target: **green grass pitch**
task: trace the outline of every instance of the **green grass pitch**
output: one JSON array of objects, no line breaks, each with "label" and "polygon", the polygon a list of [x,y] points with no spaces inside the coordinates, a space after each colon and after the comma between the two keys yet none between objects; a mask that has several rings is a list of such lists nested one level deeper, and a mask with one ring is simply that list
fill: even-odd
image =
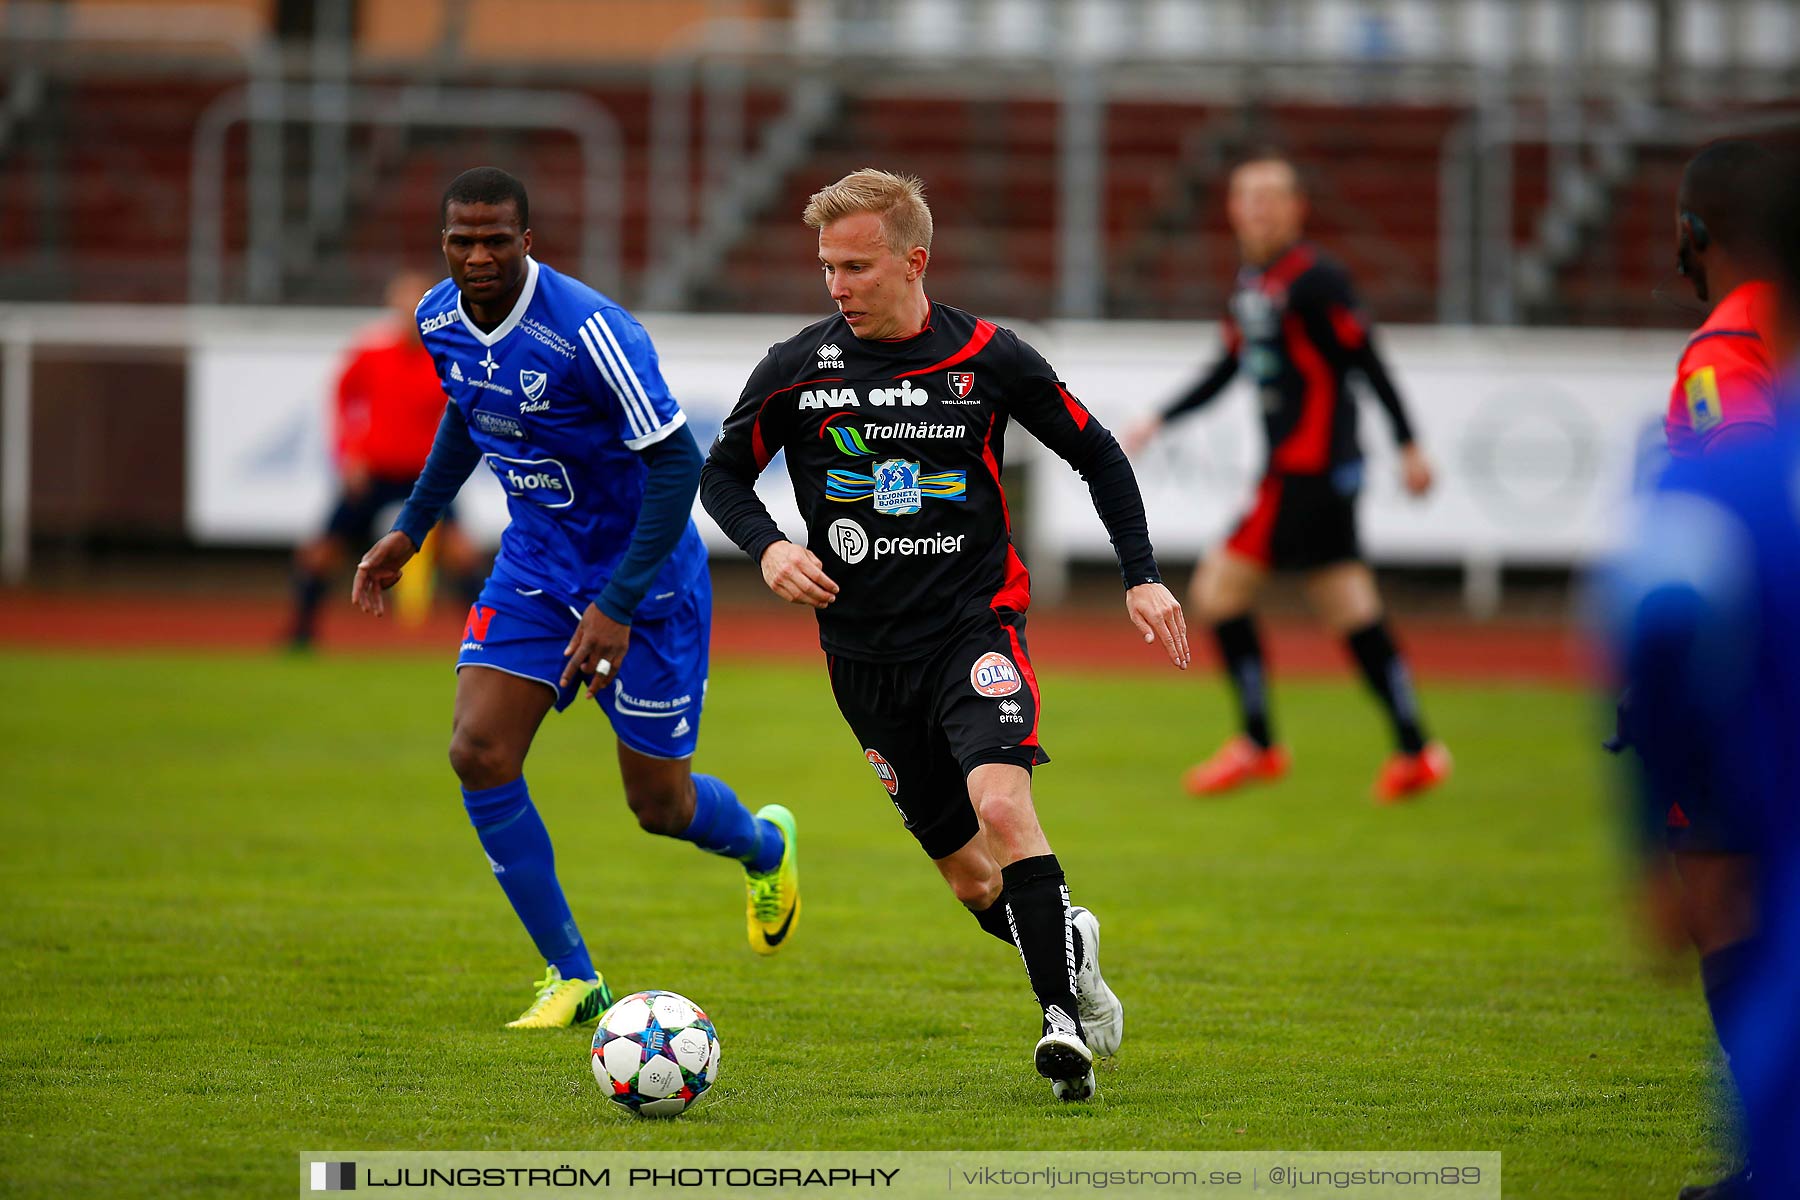
[{"label": "green grass pitch", "polygon": [[910,840],[832,705],[820,664],[717,666],[698,765],[731,781],[750,805],[782,800],[800,817],[805,912],[789,950],[760,961],[745,946],[739,869],[637,830],[621,799],[609,728],[586,704],[548,722],[527,769],[579,922],[616,991],[662,986],[694,997],[715,1020],[725,1048],[720,1083],[678,1122],[637,1121],[607,1104],[589,1074],[588,1032],[510,1033],[540,965],[488,872],[444,757],[453,677],[437,660],[4,653],[0,661],[0,928],[0,1195],[287,1194],[299,1148],[466,1149],[1500,1149],[1508,1196],[1668,1197],[1718,1169],[1714,1051],[1691,970],[1660,979],[1630,933],[1587,699],[1569,690],[1437,685],[1424,691],[1428,713],[1459,759],[1453,784],[1422,805],[1379,811],[1365,797],[1386,740],[1374,708],[1350,682],[1277,680],[1277,719],[1297,757],[1289,782],[1222,802],[1195,802],[1177,791],[1178,772],[1228,728],[1226,700],[1216,679],[1045,673],[1047,767],[1038,772],[1038,807],[1075,892],[1105,923],[1104,966],[1128,1009],[1126,1045],[1092,1105],[1059,1107],[1029,1067],[1036,1015],[1017,956],[977,931]]}]

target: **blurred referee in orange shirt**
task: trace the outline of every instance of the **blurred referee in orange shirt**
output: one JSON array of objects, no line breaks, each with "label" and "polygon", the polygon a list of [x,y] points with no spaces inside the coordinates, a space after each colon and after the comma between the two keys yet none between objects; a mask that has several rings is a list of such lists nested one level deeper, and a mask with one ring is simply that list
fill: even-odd
[{"label": "blurred referee in orange shirt", "polygon": [[[337,384],[334,420],[334,448],[342,488],[323,533],[297,548],[294,563],[294,614],[287,641],[295,649],[307,649],[315,638],[319,605],[331,578],[345,566],[349,549],[373,541],[376,520],[385,508],[405,502],[423,466],[447,404],[432,358],[423,347],[415,316],[416,305],[435,280],[415,272],[400,272],[390,281],[385,295],[390,316],[363,334],[351,350]],[[439,563],[467,602],[479,593],[481,578],[472,546],[449,509],[435,535]]]},{"label": "blurred referee in orange shirt", "polygon": [[[1677,201],[1677,269],[1710,313],[1684,347],[1664,422],[1671,458],[1698,459],[1772,435],[1777,425],[1778,361],[1772,343],[1777,297],[1768,238],[1770,197],[1777,178],[1775,155],[1753,141],[1732,139],[1713,142],[1685,166]],[[1665,856],[1654,854],[1647,865],[1646,891],[1652,916],[1670,943],[1690,942],[1699,954],[1703,987],[1714,1023],[1741,1006],[1753,962],[1756,934],[1756,845],[1739,805],[1697,776],[1663,816]],[[1682,1188],[1679,1200],[1728,1200],[1753,1194],[1745,1171],[1711,1183]],[[1630,744],[1637,724],[1629,701],[1621,705],[1620,742]]]}]

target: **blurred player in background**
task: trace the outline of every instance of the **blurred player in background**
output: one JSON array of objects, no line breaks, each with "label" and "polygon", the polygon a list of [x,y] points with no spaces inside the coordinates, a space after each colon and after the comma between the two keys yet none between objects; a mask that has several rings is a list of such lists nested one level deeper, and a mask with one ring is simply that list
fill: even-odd
[{"label": "blurred player in background", "polygon": [[723,780],[691,772],[707,681],[712,592],[704,548],[690,517],[702,460],[683,413],[662,379],[656,352],[639,322],[610,299],[532,259],[528,198],[522,183],[502,170],[484,166],[461,174],[444,193],[442,245],[450,274],[418,303],[416,317],[449,398],[425,469],[395,526],[365,556],[357,570],[353,599],[378,616],[389,588],[476,465],[485,461],[508,494],[509,520],[492,573],[468,617],[460,650],[450,755],[468,813],[499,883],[548,965],[535,1000],[511,1028],[558,1027],[593,1019],[611,1003],[556,876],[551,840],[528,792],[522,764],[550,707],[565,709],[585,686],[612,722],[626,800],[643,828],[742,863],[746,874],[748,936],[758,953],[774,953],[792,932],[799,906],[794,821],[786,808],[769,804],[753,817]]},{"label": "blurred player in background", "polygon": [[[1147,642],[1159,638],[1173,662],[1185,669],[1189,654],[1180,607],[1159,578],[1136,480],[1114,439],[1062,385],[1048,362],[1010,331],[927,298],[924,283],[932,237],[931,215],[918,180],[864,168],[811,196],[803,219],[819,232],[819,261],[837,313],[772,348],[754,371],[709,455],[700,490],[707,511],[754,561],[777,597],[816,609],[833,696],[907,827],[984,931],[1018,948],[1044,1017],[1033,1061],[1060,1099],[1081,1100],[1094,1094],[1093,1059],[1118,1051],[1124,1010],[1098,971],[1098,920],[1085,908],[1071,908],[1064,872],[1040,825],[1031,798],[1032,767],[1049,760],[1038,741],[1039,691],[1024,638],[1030,579],[1014,548],[1000,475],[1006,423],[1013,418],[1083,474],[1121,562],[1128,615]],[[811,550],[786,539],[752,488],[773,455],[784,448]]]},{"label": "blurred player in background", "polygon": [[1253,507],[1222,546],[1201,563],[1193,584],[1193,601],[1213,631],[1240,708],[1243,731],[1186,775],[1184,785],[1195,795],[1220,794],[1254,781],[1279,779],[1289,771],[1289,753],[1273,739],[1264,651],[1251,613],[1271,569],[1303,570],[1309,602],[1331,630],[1341,636],[1391,722],[1397,749],[1378,774],[1373,794],[1381,802],[1399,802],[1444,780],[1452,767],[1446,748],[1427,738],[1408,671],[1390,633],[1372,572],[1361,557],[1355,506],[1365,478],[1350,377],[1362,374],[1380,401],[1401,449],[1401,481],[1411,495],[1424,496],[1434,480],[1342,267],[1302,238],[1307,203],[1293,163],[1267,152],[1243,161],[1230,175],[1227,213],[1243,260],[1224,323],[1225,351],[1194,386],[1160,413],[1137,422],[1125,435],[1125,449],[1135,456],[1170,421],[1200,409],[1218,396],[1244,365],[1258,389],[1268,440],[1268,459]]},{"label": "blurred player in background", "polygon": [[1677,200],[1677,268],[1710,314],[1685,346],[1664,425],[1672,457],[1692,457],[1746,438],[1765,436],[1775,428],[1776,369],[1766,331],[1773,317],[1774,290],[1766,234],[1758,213],[1773,186],[1772,153],[1752,141],[1735,139],[1711,143],[1685,166]]},{"label": "blurred player in background", "polygon": [[[1713,1024],[1728,1052],[1727,1023],[1742,1005],[1757,955],[1757,830],[1752,807],[1729,792],[1728,774],[1692,750],[1693,730],[1670,729],[1672,697],[1661,671],[1675,667],[1637,659],[1666,636],[1698,637],[1694,613],[1662,614],[1659,604],[1699,604],[1669,572],[1721,570],[1733,540],[1732,523],[1693,518],[1695,489],[1714,503],[1723,480],[1685,465],[1767,441],[1777,431],[1778,371],[1773,347],[1776,295],[1770,207],[1778,180],[1774,154],[1750,140],[1725,140],[1706,147],[1685,166],[1676,207],[1677,268],[1711,312],[1683,349],[1665,420],[1669,455],[1676,468],[1656,492],[1649,511],[1667,522],[1651,535],[1661,545],[1634,550],[1636,568],[1656,581],[1629,622],[1629,700],[1621,705],[1620,732],[1609,748],[1635,747],[1644,764],[1647,797],[1656,797],[1658,845],[1646,848],[1646,885],[1652,913],[1660,915],[1666,938],[1685,940],[1699,952],[1702,982]],[[1683,1189],[1680,1200],[1727,1200],[1752,1194],[1741,1171],[1713,1184]],[[1723,676],[1685,678],[1700,697],[1738,688]],[[1756,522],[1759,538],[1782,532],[1776,514],[1742,511],[1733,518]],[[1731,611],[1745,615],[1744,603],[1734,601]],[[1748,502],[1735,492],[1728,505]],[[1772,503],[1766,490],[1755,505]]]},{"label": "blurred player in background", "polygon": [[[420,272],[405,271],[393,276],[386,289],[387,319],[364,333],[350,351],[337,383],[334,412],[334,448],[341,490],[323,533],[296,549],[294,564],[294,614],[287,640],[296,649],[308,648],[315,639],[319,606],[332,577],[342,570],[353,548],[367,545],[375,535],[375,524],[382,511],[406,500],[430,450],[445,404],[445,396],[414,319],[414,308],[432,280]],[[476,553],[449,510],[434,539],[439,564],[470,603],[481,587]]]}]

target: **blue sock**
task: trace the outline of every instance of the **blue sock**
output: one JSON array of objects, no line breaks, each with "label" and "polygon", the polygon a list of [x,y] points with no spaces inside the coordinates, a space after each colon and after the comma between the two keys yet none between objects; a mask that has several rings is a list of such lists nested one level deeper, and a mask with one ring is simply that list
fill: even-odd
[{"label": "blue sock", "polygon": [[781,831],[769,821],[754,817],[726,783],[713,776],[696,774],[692,777],[695,789],[695,811],[689,827],[679,836],[709,852],[738,860],[753,872],[768,872],[780,864],[784,847]]},{"label": "blue sock", "polygon": [[483,790],[462,789],[465,806],[499,883],[546,962],[557,967],[564,979],[593,979],[598,976],[555,874],[553,850],[547,830],[531,801],[525,780],[521,777],[509,783]]}]

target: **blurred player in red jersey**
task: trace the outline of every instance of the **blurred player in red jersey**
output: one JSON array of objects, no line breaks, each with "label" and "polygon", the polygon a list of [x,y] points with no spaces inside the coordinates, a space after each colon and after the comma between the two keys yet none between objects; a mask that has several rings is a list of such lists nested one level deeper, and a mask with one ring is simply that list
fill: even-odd
[{"label": "blurred player in red jersey", "polygon": [[[351,350],[337,384],[334,415],[334,450],[342,487],[324,532],[297,548],[294,563],[294,614],[288,642],[298,650],[310,646],[315,636],[318,610],[329,580],[345,566],[350,548],[372,541],[375,521],[384,508],[405,502],[429,452],[447,402],[430,355],[424,349],[415,320],[415,307],[434,280],[416,272],[401,272],[390,281],[385,295],[390,317],[363,334]],[[449,513],[437,532],[438,558],[446,574],[470,600],[479,592],[480,578],[473,546]]]},{"label": "blurred player in red jersey", "polygon": [[[1777,301],[1767,211],[1776,180],[1775,156],[1754,142],[1734,139],[1716,142],[1701,150],[1685,167],[1676,203],[1677,268],[1711,312],[1683,349],[1665,421],[1669,453],[1676,460],[1711,457],[1775,435],[1780,385],[1774,339]],[[1724,1027],[1724,1017],[1741,1007],[1756,956],[1757,846],[1736,797],[1722,795],[1713,780],[1697,772],[1668,804],[1663,819],[1667,858],[1652,858],[1646,876],[1647,907],[1668,941],[1689,941],[1699,954],[1703,986],[1716,1030]],[[1747,1172],[1741,1171],[1713,1183],[1682,1188],[1679,1200],[1728,1200],[1753,1194]],[[1651,744],[1641,727],[1643,715],[1622,704],[1619,743]]]},{"label": "blurred player in red jersey", "polygon": [[1432,468],[1415,441],[1405,409],[1371,340],[1371,330],[1344,269],[1302,238],[1307,203],[1294,165],[1280,154],[1262,153],[1241,162],[1230,177],[1227,213],[1243,259],[1225,324],[1226,349],[1203,378],[1162,412],[1138,422],[1122,440],[1127,452],[1136,455],[1167,422],[1212,402],[1244,366],[1258,389],[1270,452],[1254,505],[1224,545],[1204,560],[1193,581],[1195,603],[1213,628],[1223,662],[1238,698],[1244,730],[1186,776],[1185,787],[1195,795],[1211,795],[1286,775],[1290,757],[1271,735],[1263,651],[1252,615],[1254,603],[1271,569],[1303,570],[1309,602],[1328,627],[1341,636],[1392,724],[1397,748],[1376,777],[1373,796],[1383,804],[1405,800],[1445,780],[1452,766],[1443,744],[1427,740],[1407,669],[1388,628],[1373,574],[1361,556],[1355,508],[1364,475],[1350,378],[1363,376],[1382,405],[1401,451],[1402,484],[1411,495],[1422,496],[1433,484]]}]

